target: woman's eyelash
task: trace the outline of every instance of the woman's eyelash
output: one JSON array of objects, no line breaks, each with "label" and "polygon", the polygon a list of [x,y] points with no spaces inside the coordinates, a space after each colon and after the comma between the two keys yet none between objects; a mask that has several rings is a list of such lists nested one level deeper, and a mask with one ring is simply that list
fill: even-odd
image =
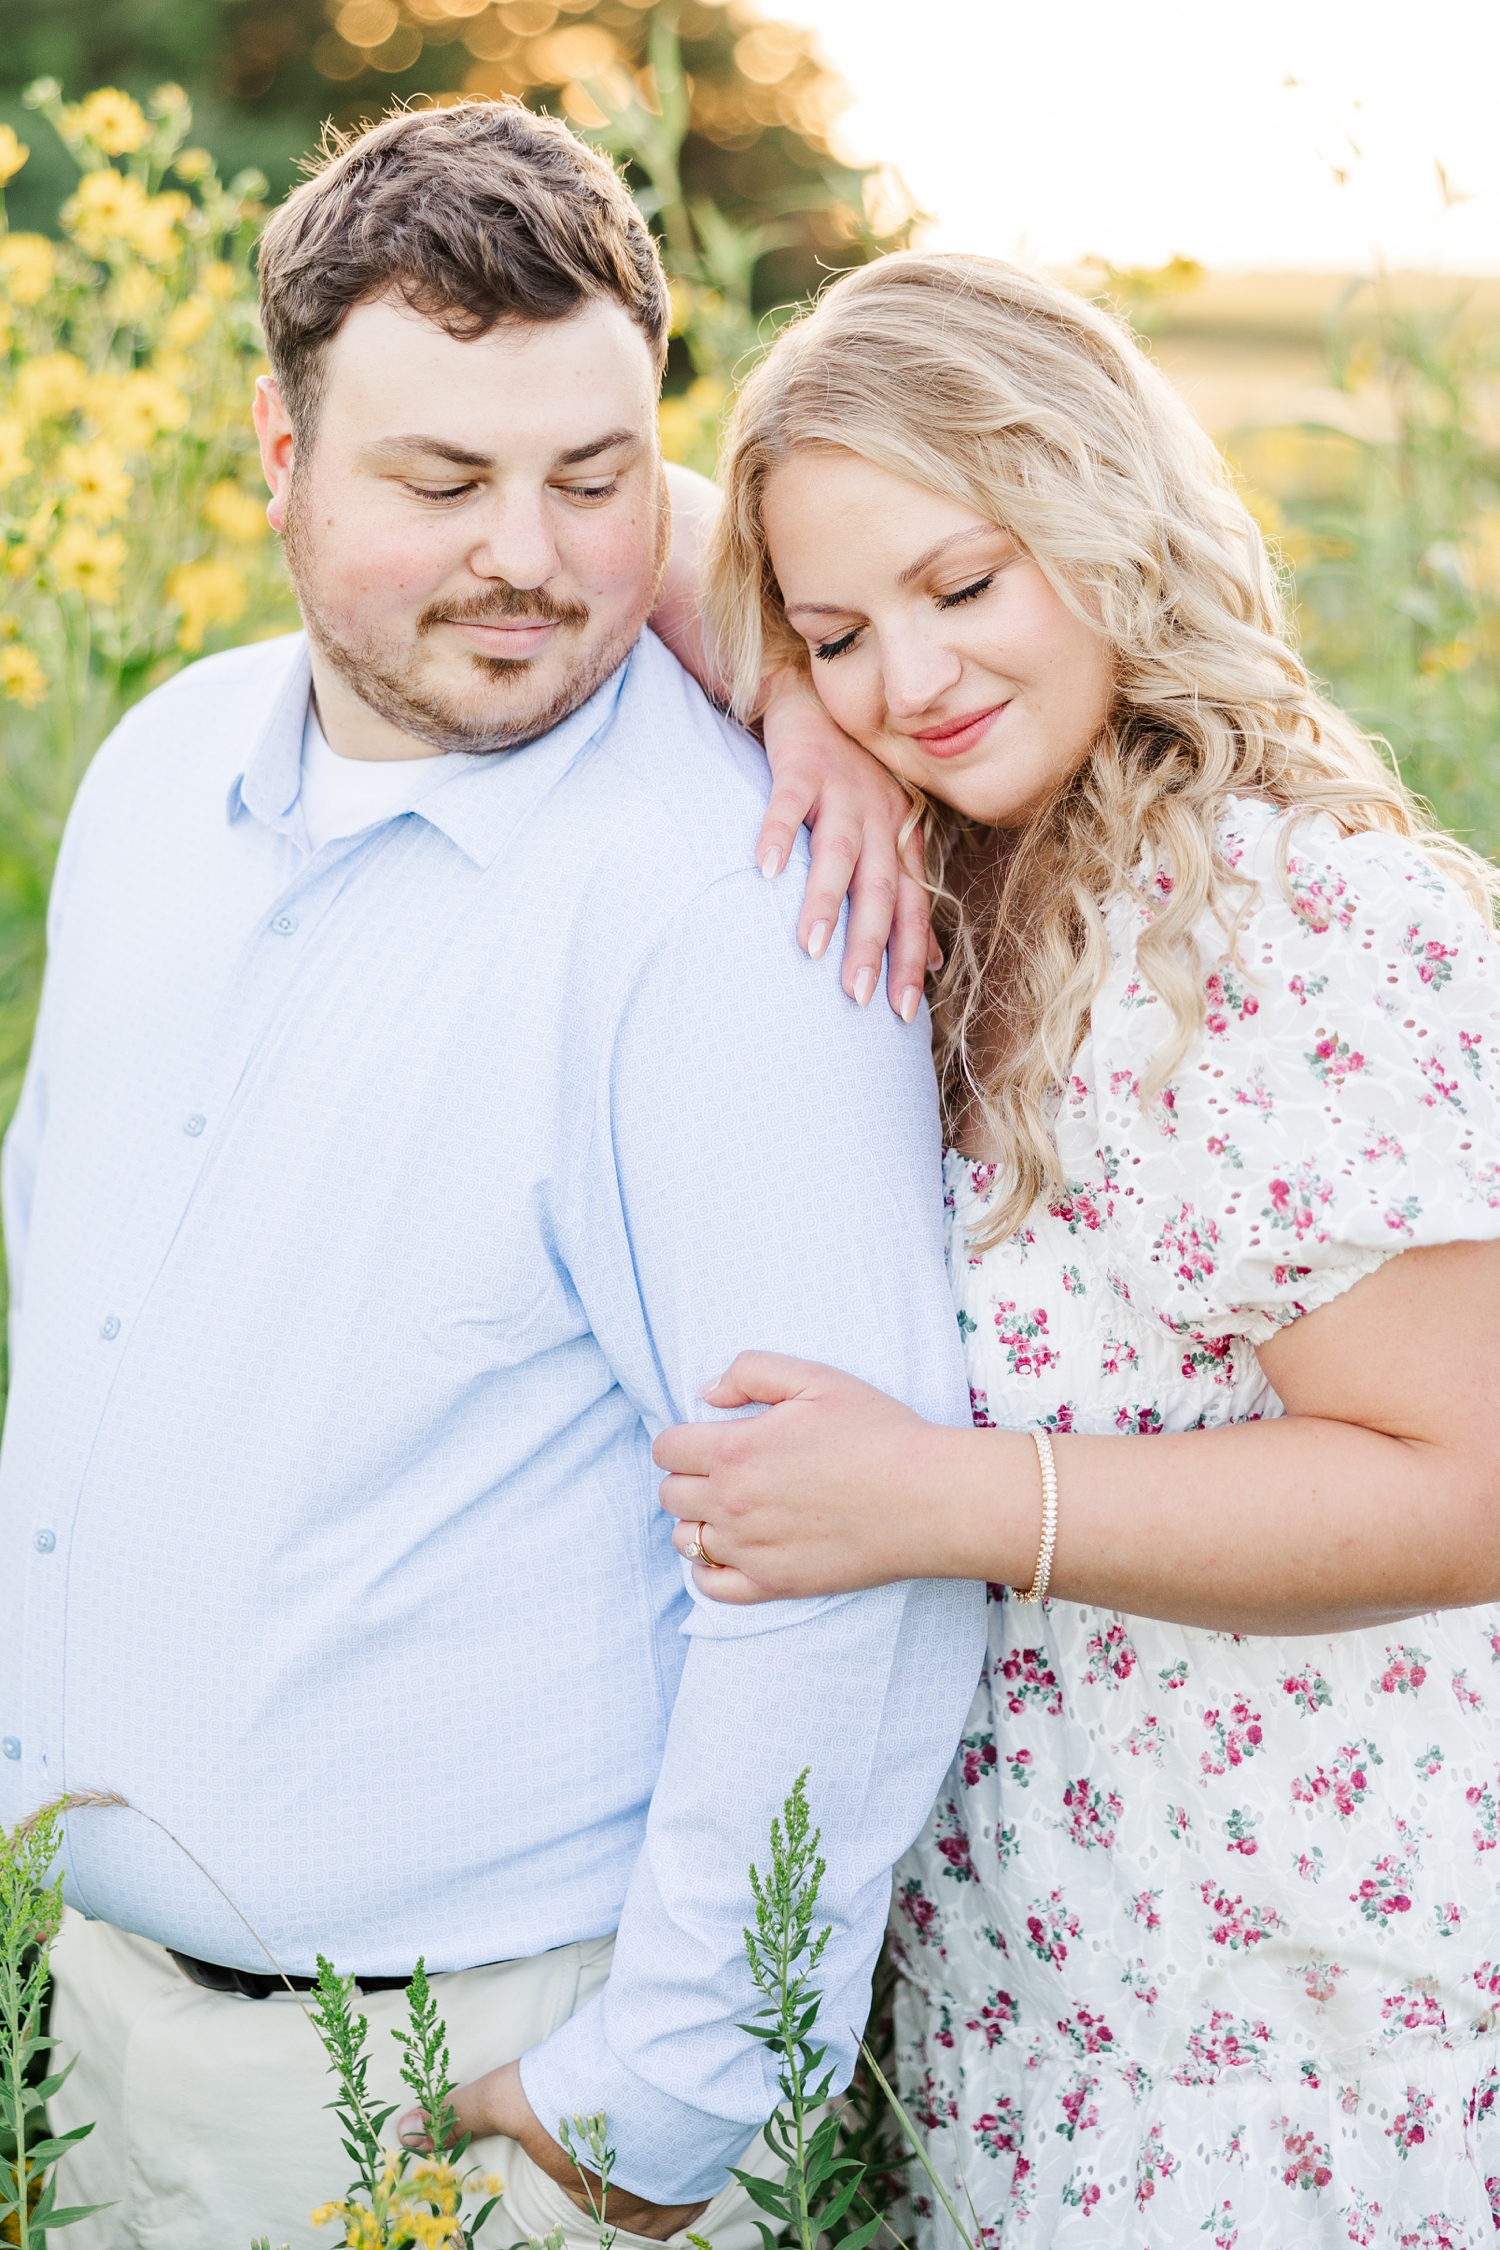
[{"label": "woman's eyelash", "polygon": [[[998,573],[994,571],[949,595],[938,597],[937,606],[944,611],[979,597],[992,585]],[[820,660],[831,660],[846,652],[858,636],[859,628],[854,628],[839,638],[814,646],[813,655]]]},{"label": "woman's eyelash", "polygon": [[973,583],[949,595],[939,597],[937,605],[940,609],[947,610],[978,597],[991,586],[997,573],[992,572]]}]

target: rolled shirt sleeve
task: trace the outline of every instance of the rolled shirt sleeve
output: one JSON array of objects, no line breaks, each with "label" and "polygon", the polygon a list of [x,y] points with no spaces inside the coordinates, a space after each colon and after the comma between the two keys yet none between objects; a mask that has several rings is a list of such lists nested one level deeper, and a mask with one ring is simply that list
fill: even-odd
[{"label": "rolled shirt sleeve", "polygon": [[[940,1150],[935,1091],[923,1028],[902,1026],[883,1007],[858,1012],[840,991],[835,960],[810,963],[794,943],[796,874],[778,889],[748,870],[713,884],[658,942],[626,996],[599,1083],[576,1211],[574,1274],[610,1363],[650,1429],[711,1415],[697,1394],[744,1347],[780,1350],[844,1367],[940,1422],[968,1421],[966,1385],[943,1257]],[[622,2186],[664,2203],[710,2196],[776,2103],[774,2060],[739,2028],[758,2003],[743,1953],[751,1861],[767,1865],[770,1823],[803,1768],[827,1866],[819,1908],[833,1932],[820,1969],[821,2023],[841,2083],[851,2071],[888,1903],[890,1869],[927,1814],[969,1706],[984,1646],[983,1588],[922,1581],[831,1599],[727,1609],[696,1596],[684,1629],[692,1638],[607,1989],[522,2062],[527,2097],[546,2128],[579,2110],[608,2112]]]}]

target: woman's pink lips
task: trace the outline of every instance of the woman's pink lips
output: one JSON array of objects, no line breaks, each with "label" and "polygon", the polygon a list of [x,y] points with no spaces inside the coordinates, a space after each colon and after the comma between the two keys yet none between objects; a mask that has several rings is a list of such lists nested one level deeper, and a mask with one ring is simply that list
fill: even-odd
[{"label": "woman's pink lips", "polygon": [[977,743],[990,724],[1008,705],[1008,699],[982,711],[911,736],[929,756],[943,758],[959,755]]}]

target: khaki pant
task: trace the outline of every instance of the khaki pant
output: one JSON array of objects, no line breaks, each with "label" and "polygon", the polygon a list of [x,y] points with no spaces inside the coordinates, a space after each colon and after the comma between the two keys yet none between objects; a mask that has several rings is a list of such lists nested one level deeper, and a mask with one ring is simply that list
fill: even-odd
[{"label": "khaki pant", "polygon": [[[273,2250],[333,2250],[341,2231],[310,2227],[311,2209],[344,2192],[353,2171],[327,2103],[335,2092],[320,2042],[296,2002],[285,1993],[259,2001],[208,1992],[187,1979],[160,1945],[69,1912],[54,1952],[54,2067],[79,2059],[49,2112],[57,2130],[93,2121],[94,2133],[64,2159],[58,2175],[59,2204],[107,2202],[112,2208],[67,2230],[68,2250],[249,2250],[254,2237],[267,2236]],[[543,1956],[434,1977],[433,1990],[447,2027],[453,2079],[460,2084],[535,2047],[605,1983],[615,1941],[605,1938],[568,1945]],[[497,2136],[472,2143],[464,2162],[505,2181],[505,2197],[485,2226],[480,2250],[501,2250],[562,2228],[567,2246],[596,2244],[593,2225],[515,2143]],[[406,1995],[394,1990],[363,1995],[358,2010],[370,2019],[371,2100],[411,2107],[391,2029],[406,2024]],[[694,2226],[720,2250],[759,2250],[754,2207],[739,2183],[729,2182]],[[757,2138],[740,2167],[769,2177],[775,2161]],[[643,2239],[621,2231],[619,2250],[634,2250]],[[669,2237],[674,2250],[685,2250],[686,2235]]]}]

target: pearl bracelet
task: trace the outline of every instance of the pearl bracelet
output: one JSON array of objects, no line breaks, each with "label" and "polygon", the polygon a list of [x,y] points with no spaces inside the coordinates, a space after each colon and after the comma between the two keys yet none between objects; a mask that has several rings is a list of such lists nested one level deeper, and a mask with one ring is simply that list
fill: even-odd
[{"label": "pearl bracelet", "polygon": [[1041,1476],[1043,1501],[1041,1538],[1034,1578],[1029,1590],[1011,1587],[1012,1596],[1021,1603],[1038,1604],[1045,1600],[1055,1551],[1058,1521],[1058,1489],[1055,1462],[1050,1438],[1044,1430],[1034,1428],[1030,1433],[1036,1448]]}]

